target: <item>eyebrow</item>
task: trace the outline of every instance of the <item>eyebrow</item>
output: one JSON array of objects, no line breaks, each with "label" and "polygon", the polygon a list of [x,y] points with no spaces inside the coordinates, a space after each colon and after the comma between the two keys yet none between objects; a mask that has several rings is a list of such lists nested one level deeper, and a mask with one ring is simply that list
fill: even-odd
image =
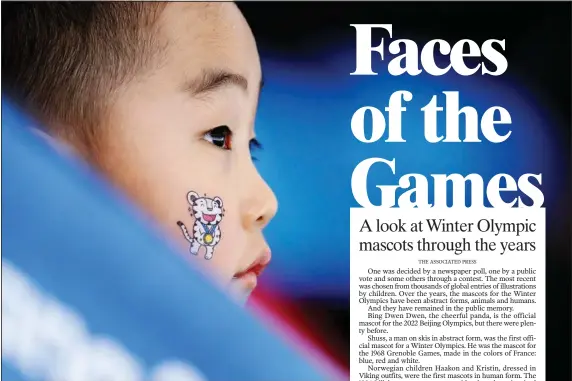
[{"label": "eyebrow", "polygon": [[[243,75],[222,69],[205,69],[198,77],[186,83],[185,89],[194,96],[215,92],[224,89],[225,87],[234,86],[239,88],[246,92],[249,86],[248,80]],[[264,80],[262,79],[259,86],[259,91],[263,88]]]}]

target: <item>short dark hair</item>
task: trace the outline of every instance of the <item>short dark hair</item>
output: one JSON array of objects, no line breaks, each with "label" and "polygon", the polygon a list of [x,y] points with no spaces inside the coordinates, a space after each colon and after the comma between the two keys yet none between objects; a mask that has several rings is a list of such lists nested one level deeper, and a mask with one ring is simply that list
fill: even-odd
[{"label": "short dark hair", "polygon": [[141,71],[150,67],[160,55],[163,47],[157,36],[156,21],[166,3],[150,2],[2,2],[2,91],[12,97],[42,122],[49,125],[73,127],[71,131],[58,131],[89,144],[94,137],[96,127],[102,122],[108,104],[113,98],[114,90],[134,77]]}]

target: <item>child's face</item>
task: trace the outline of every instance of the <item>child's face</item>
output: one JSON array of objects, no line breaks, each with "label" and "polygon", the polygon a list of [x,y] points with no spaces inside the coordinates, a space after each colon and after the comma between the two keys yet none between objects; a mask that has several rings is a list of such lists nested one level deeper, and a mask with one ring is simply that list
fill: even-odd
[{"label": "child's face", "polygon": [[[119,90],[110,114],[104,146],[99,156],[106,174],[159,222],[181,246],[187,256],[212,269],[223,281],[227,282],[270,252],[261,230],[276,213],[277,203],[271,190],[259,175],[252,161],[249,146],[255,137],[254,122],[261,81],[261,69],[255,41],[247,24],[234,3],[170,3],[164,10],[159,21],[159,33],[167,44],[162,65]],[[244,291],[252,291],[257,278],[250,274],[232,282]],[[222,72],[231,73],[220,83],[200,83],[206,77],[212,79]]]}]

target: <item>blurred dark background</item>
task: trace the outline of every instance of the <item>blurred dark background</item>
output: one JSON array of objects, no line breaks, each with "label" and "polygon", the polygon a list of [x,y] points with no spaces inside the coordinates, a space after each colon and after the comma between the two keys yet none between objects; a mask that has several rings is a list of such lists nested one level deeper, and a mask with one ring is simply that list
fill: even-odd
[{"label": "blurred dark background", "polygon": [[[332,2],[309,3],[305,2],[276,2],[268,3],[240,2],[239,5],[251,27],[257,40],[263,64],[268,61],[286,63],[288,68],[281,71],[296,76],[303,70],[319,72],[320,66],[332,66],[332,55],[325,55],[323,51],[334,51],[338,45],[354,46],[354,31],[350,23],[394,24],[394,38],[410,38],[419,43],[440,37],[452,43],[467,37],[479,43],[490,38],[506,39],[506,54],[509,64],[508,75],[519,79],[519,86],[532,95],[541,115],[550,121],[550,133],[557,145],[540,147],[537,151],[537,157],[542,157],[545,152],[559,150],[558,165],[550,176],[558,177],[558,184],[544,190],[546,197],[552,200],[547,207],[547,380],[564,380],[570,377],[570,232],[570,208],[571,76],[571,3],[512,3],[494,2],[480,3],[354,2],[350,3]],[[291,293],[290,298],[306,329],[314,334],[332,356],[349,368],[349,294],[341,292],[326,292],[322,289],[315,292]],[[339,77],[322,78],[322,82],[346,80],[353,68],[346,65],[339,73]],[[348,263],[347,274],[349,278],[349,258],[342,258]],[[349,128],[349,114],[347,120],[341,121]],[[297,277],[295,271],[288,276]]]}]

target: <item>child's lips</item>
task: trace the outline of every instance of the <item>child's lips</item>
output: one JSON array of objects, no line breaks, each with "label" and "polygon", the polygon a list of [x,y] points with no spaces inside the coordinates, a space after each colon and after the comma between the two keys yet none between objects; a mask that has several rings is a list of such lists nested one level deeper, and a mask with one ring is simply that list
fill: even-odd
[{"label": "child's lips", "polygon": [[270,251],[266,250],[255,262],[253,262],[249,268],[245,270],[235,274],[233,278],[234,279],[244,285],[246,289],[254,289],[257,284],[257,279],[262,273],[268,265],[271,259]]},{"label": "child's lips", "polygon": [[266,263],[258,263],[251,266],[251,267],[244,271],[238,273],[234,275],[234,279],[239,279],[249,274],[252,274],[256,276],[256,277],[260,276],[268,264],[268,262]]},{"label": "child's lips", "polygon": [[249,293],[257,286],[258,278],[256,274],[252,272],[247,272],[233,278],[233,283],[239,286],[237,287],[244,292]]}]

